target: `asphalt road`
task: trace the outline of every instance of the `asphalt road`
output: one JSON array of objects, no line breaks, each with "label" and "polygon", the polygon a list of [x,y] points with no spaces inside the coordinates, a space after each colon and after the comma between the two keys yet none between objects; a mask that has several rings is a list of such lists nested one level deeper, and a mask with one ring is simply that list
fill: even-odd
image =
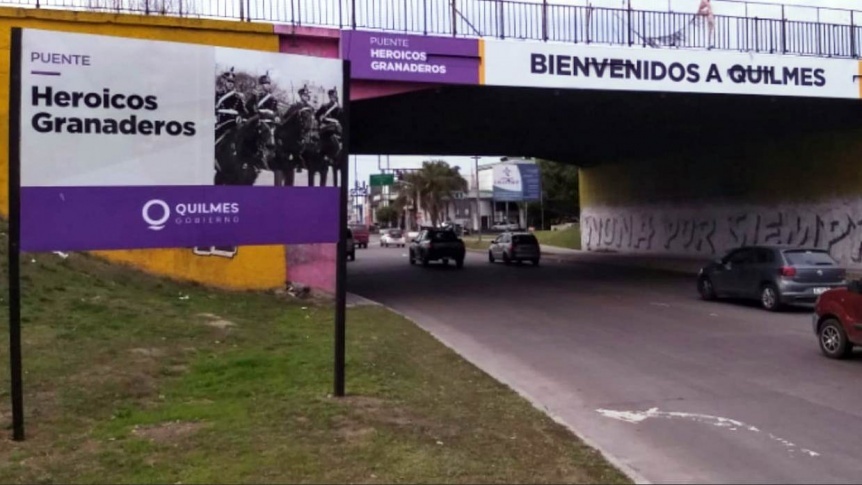
[{"label": "asphalt road", "polygon": [[405,248],[357,249],[357,261],[348,263],[348,291],[384,304],[406,315],[493,377],[511,386],[602,451],[638,481],[720,483],[861,483],[862,469],[859,452],[862,441],[862,353],[847,361],[833,361],[820,355],[807,309],[771,315],[752,304],[699,301],[691,276],[606,265],[548,262],[538,267],[491,265],[482,254],[470,254],[463,268],[409,266]]}]

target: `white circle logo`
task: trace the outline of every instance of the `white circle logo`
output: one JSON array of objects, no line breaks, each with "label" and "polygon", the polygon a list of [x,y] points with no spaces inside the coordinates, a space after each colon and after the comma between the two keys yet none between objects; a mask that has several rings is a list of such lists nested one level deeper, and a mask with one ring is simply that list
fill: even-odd
[{"label": "white circle logo", "polygon": [[[147,202],[142,209],[142,215],[143,219],[148,225],[150,230],[158,231],[164,228],[164,224],[170,219],[170,209],[167,203],[161,200],[155,199]],[[158,206],[162,208],[163,216],[157,219],[153,219],[150,215],[150,211],[153,206]]]}]

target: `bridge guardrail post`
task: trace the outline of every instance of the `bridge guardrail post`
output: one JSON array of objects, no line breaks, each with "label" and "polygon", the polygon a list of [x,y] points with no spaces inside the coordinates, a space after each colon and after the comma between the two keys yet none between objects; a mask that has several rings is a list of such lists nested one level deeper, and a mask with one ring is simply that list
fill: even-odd
[{"label": "bridge guardrail post", "polygon": [[423,34],[426,35],[428,34],[428,19],[427,0],[422,0],[423,2],[422,14],[423,18]]},{"label": "bridge guardrail post", "polygon": [[851,11],[850,24],[850,38],[851,54],[853,58],[858,58],[858,53],[856,41],[856,31],[854,11]]},{"label": "bridge guardrail post", "polygon": [[242,0],[238,0],[239,4],[239,13],[240,21],[244,21],[245,19],[245,10],[244,12],[245,2]]},{"label": "bridge guardrail post", "polygon": [[503,39],[505,38],[505,28],[504,11],[504,7],[503,0],[496,0],[497,9],[498,29],[500,38]]},{"label": "bridge guardrail post", "polygon": [[542,0],[542,37],[544,41],[548,41],[548,25],[547,21],[548,11],[548,0]]},{"label": "bridge guardrail post", "polygon": [[455,37],[457,36],[457,9],[456,0],[451,0],[451,20],[452,36]]},{"label": "bridge guardrail post", "polygon": [[354,31],[356,28],[356,0],[351,0],[351,26]]},{"label": "bridge guardrail post", "polygon": [[626,29],[627,33],[627,41],[629,46],[633,45],[632,31],[633,29],[632,16],[633,14],[631,6],[631,0],[628,0],[627,5],[627,16],[628,28]]},{"label": "bridge guardrail post", "polygon": [[782,51],[783,55],[787,53],[787,45],[786,38],[787,40],[786,29],[786,24],[785,5],[782,4],[781,7],[782,16],[781,23],[781,33]]}]

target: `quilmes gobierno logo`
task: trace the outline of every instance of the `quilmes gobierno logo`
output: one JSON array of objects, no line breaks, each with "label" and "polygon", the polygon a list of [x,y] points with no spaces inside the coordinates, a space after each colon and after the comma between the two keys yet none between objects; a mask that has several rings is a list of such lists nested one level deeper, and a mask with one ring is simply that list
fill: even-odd
[{"label": "quilmes gobierno logo", "polygon": [[235,202],[205,203],[199,202],[181,202],[172,206],[162,199],[153,199],[148,201],[143,205],[141,215],[149,230],[158,231],[163,230],[172,218],[175,225],[226,224],[234,224],[239,222],[239,204]]}]

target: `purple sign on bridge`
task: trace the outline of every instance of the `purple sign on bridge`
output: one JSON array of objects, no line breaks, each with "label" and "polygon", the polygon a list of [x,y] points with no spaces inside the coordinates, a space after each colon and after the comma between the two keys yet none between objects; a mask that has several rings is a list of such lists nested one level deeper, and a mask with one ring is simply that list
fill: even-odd
[{"label": "purple sign on bridge", "polygon": [[479,84],[479,75],[481,62],[479,41],[475,40],[359,31],[343,31],[341,39],[341,57],[351,61],[351,78],[358,79],[381,80],[449,84]]},{"label": "purple sign on bridge", "polygon": [[117,249],[190,247],[202,245],[333,243],[339,240],[338,210],[340,193],[338,187],[192,186],[129,186],[123,187],[22,187],[21,199],[22,250],[35,252]]}]

